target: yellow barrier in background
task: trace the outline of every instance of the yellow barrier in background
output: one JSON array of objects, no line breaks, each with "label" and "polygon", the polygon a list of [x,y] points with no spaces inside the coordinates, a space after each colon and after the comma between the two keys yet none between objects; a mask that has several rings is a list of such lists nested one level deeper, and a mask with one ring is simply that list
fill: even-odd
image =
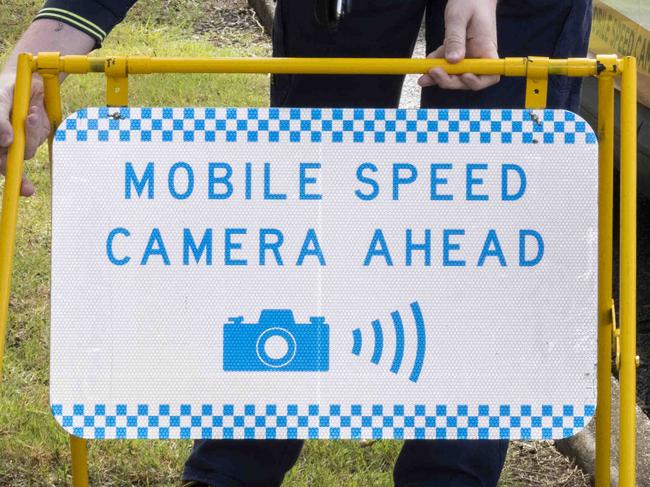
[{"label": "yellow barrier in background", "polygon": [[[11,278],[25,146],[25,121],[29,107],[32,73],[39,73],[44,79],[46,109],[51,123],[50,148],[54,133],[62,119],[59,74],[105,73],[107,83],[106,103],[110,106],[126,106],[128,102],[128,75],[155,73],[275,73],[308,74],[422,74],[434,67],[441,67],[450,74],[472,73],[476,74],[526,77],[526,108],[545,108],[549,75],[598,76],[599,201],[598,360],[598,393],[596,415],[596,487],[608,486],[610,481],[611,381],[612,334],[618,339],[612,295],[614,115],[614,78],[621,75],[620,282],[620,435],[619,486],[635,487],[636,383],[636,161],[637,134],[636,115],[637,75],[635,58],[603,55],[593,59],[580,58],[554,59],[539,57],[495,59],[468,59],[453,65],[439,59],[248,58],[155,58],[139,56],[92,57],[86,56],[61,56],[57,53],[40,53],[36,56],[21,53],[18,60],[12,119],[14,139],[7,156],[7,167],[0,225],[0,382],[6,338]],[[71,436],[73,487],[88,487],[87,449],[85,440]]]}]

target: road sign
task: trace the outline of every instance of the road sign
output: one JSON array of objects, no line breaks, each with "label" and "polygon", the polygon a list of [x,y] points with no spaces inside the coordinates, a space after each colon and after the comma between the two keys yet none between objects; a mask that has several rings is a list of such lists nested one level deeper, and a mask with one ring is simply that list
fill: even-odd
[{"label": "road sign", "polygon": [[54,146],[52,260],[51,408],[55,417],[71,434],[89,438],[555,438],[576,434],[593,415],[595,402],[597,247],[597,144],[594,132],[578,115],[560,110],[454,110],[193,108],[88,108],[72,114],[58,129]]}]

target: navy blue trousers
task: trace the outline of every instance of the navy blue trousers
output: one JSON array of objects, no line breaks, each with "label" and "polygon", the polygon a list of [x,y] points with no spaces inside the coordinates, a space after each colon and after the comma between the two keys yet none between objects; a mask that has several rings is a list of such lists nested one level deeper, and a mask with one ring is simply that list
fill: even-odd
[{"label": "navy blue trousers", "polygon": [[[442,45],[444,35],[443,13],[446,2],[442,0],[354,0],[352,13],[333,31],[316,23],[313,12],[313,0],[278,0],[274,28],[273,44],[275,56],[306,57],[411,57],[423,15],[426,23],[427,53]],[[591,18],[591,0],[499,0],[497,15],[499,53],[501,57],[535,55],[561,58],[586,56]],[[489,487],[497,484],[507,451],[507,441],[406,441],[394,467],[395,486],[402,487]],[[286,473],[296,462],[302,446],[302,441],[219,441],[196,441],[185,468],[183,479],[198,480],[219,487],[274,487],[280,485]],[[355,76],[277,75],[272,78],[270,103],[274,106],[339,107],[398,107],[403,76]],[[421,103],[423,107],[500,108],[523,108],[525,80],[518,78],[502,78],[498,84],[480,92],[449,91],[433,87],[422,90]],[[577,111],[580,93],[580,78],[550,77],[548,107]]]}]

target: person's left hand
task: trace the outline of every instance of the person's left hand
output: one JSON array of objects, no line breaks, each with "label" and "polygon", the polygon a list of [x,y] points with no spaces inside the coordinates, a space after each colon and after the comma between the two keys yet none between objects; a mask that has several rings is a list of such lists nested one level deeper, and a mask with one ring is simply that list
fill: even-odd
[{"label": "person's left hand", "polygon": [[[50,132],[50,123],[44,105],[44,93],[43,82],[39,74],[32,77],[29,111],[25,120],[25,147],[24,156],[25,160],[33,158],[39,146],[47,139]],[[9,147],[12,143],[14,135],[11,120],[15,73],[0,74],[0,174],[5,174]],[[21,196],[32,196],[36,190],[30,180],[23,174],[20,192]]]},{"label": "person's left hand", "polygon": [[[498,58],[496,20],[496,0],[448,0],[445,12],[445,36],[444,43],[426,57],[431,58],[444,58],[451,63],[456,63],[466,58]],[[435,68],[419,78],[418,84],[423,87],[436,85],[445,89],[457,89],[480,90],[495,84],[499,81],[500,77],[496,75],[484,75],[478,76],[471,73],[466,73],[459,75],[449,75],[441,68]]]}]

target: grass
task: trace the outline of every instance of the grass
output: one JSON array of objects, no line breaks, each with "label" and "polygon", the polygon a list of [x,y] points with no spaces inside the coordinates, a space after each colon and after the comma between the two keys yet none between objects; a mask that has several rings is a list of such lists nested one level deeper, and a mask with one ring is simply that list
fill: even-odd
[{"label": "grass", "polygon": [[[62,486],[70,484],[70,465],[68,437],[49,414],[48,387],[50,232],[50,185],[47,155],[43,147],[34,160],[28,162],[27,171],[37,187],[37,195],[21,202],[3,383],[0,387],[0,487]],[[141,0],[126,19],[109,37],[101,53],[121,53],[186,56],[232,56],[269,54],[268,41],[261,41],[258,31],[237,28],[223,29],[216,39],[204,27],[219,29],[200,15],[208,7],[218,13],[221,6],[243,2],[220,0],[199,3],[195,0]],[[292,487],[341,485],[382,487],[392,485],[392,468],[402,443],[394,441],[381,441],[362,449],[356,442],[307,442],[299,462],[289,474],[285,485]],[[91,486],[158,486],[177,485],[182,466],[191,445],[186,441],[95,441],[89,443]],[[267,104],[268,84],[265,76],[237,75],[134,76],[130,81],[131,105],[262,106]],[[526,444],[514,443],[511,449],[500,486],[548,485],[587,486],[584,476],[547,443]],[[4,0],[0,20],[0,63],[40,5],[39,0]],[[64,86],[64,112],[69,113],[77,108],[103,104],[104,82],[100,75],[70,76]]]}]

